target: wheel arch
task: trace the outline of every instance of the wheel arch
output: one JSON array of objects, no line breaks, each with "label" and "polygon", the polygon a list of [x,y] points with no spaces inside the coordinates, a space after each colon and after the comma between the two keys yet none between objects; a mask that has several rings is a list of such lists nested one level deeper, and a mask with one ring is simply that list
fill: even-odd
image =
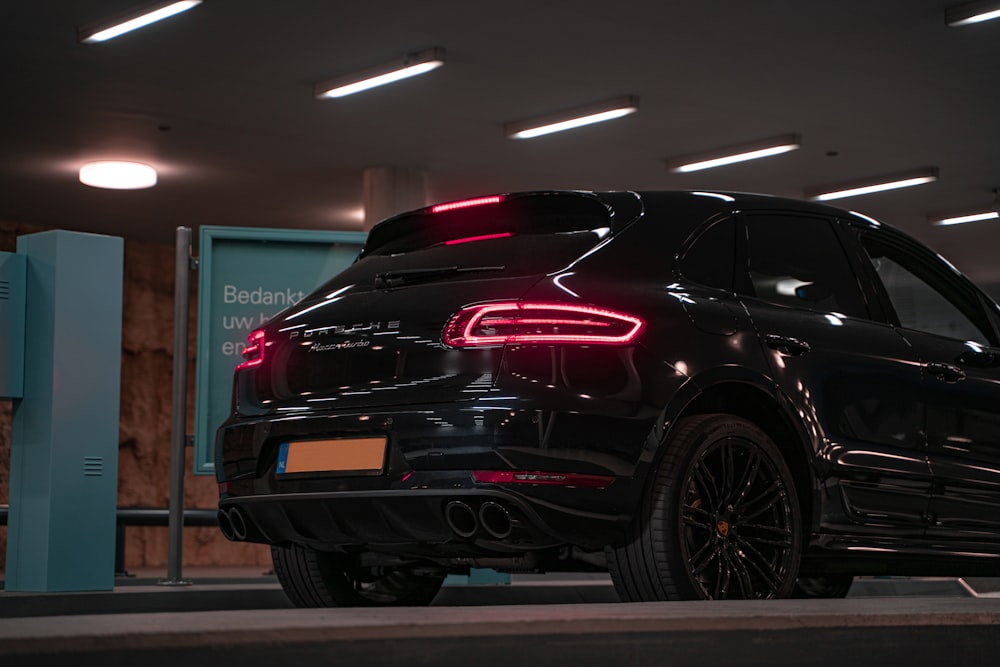
[{"label": "wheel arch", "polygon": [[821,513],[821,490],[815,466],[816,454],[822,435],[818,433],[814,438],[803,421],[797,417],[790,403],[765,376],[760,376],[748,371],[741,377],[733,377],[732,368],[725,378],[699,378],[685,384],[686,391],[679,392],[664,412],[663,429],[659,442],[665,442],[680,420],[686,417],[710,413],[727,413],[746,419],[768,434],[784,457],[793,474],[800,503],[801,515],[807,535],[817,530]]}]

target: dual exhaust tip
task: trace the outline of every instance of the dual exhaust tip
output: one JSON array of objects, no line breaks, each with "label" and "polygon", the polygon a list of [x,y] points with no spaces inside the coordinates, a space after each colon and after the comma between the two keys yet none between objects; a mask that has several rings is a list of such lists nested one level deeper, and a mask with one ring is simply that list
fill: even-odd
[{"label": "dual exhaust tip", "polygon": [[227,510],[221,509],[217,512],[217,517],[220,530],[227,539],[231,541],[245,541],[250,537],[256,535],[257,532],[252,523],[243,511],[238,507],[232,507]]},{"label": "dual exhaust tip", "polygon": [[482,532],[495,539],[502,540],[510,536],[513,530],[513,520],[508,509],[501,504],[491,501],[484,502],[476,509],[463,501],[451,501],[445,507],[444,513],[446,521],[450,529],[458,536],[464,538],[471,538]]}]

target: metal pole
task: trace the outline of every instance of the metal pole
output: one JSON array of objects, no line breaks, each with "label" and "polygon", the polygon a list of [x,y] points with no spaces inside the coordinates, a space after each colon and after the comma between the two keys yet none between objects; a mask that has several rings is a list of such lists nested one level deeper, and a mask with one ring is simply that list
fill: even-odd
[{"label": "metal pole", "polygon": [[178,227],[176,231],[175,274],[175,326],[174,330],[171,459],[168,528],[169,534],[167,578],[159,581],[160,585],[191,585],[182,576],[184,493],[184,480],[187,437],[187,378],[188,356],[189,292],[191,264],[191,228]]}]

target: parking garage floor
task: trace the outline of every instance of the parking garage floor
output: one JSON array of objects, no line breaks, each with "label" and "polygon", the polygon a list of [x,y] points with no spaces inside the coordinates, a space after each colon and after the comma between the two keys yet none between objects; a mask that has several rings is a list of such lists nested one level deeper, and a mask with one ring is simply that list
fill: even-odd
[{"label": "parking garage floor", "polygon": [[446,586],[430,608],[354,609],[292,609],[271,574],[257,570],[192,570],[184,572],[190,586],[167,586],[157,583],[164,574],[149,570],[119,581],[113,591],[90,593],[0,593],[0,665],[181,665],[186,667],[271,664],[390,665],[599,665],[851,665],[1000,665],[1000,579],[859,579],[845,599],[619,604],[607,576],[514,576],[510,585]]}]

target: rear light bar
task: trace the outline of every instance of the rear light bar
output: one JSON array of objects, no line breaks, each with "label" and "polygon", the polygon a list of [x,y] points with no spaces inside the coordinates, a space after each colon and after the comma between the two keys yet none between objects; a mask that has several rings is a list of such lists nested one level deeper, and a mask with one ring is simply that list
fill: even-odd
[{"label": "rear light bar", "polygon": [[469,199],[452,202],[436,205],[431,208],[431,213],[440,213],[458,209],[473,207],[483,205],[496,204],[501,203],[505,198],[501,195],[492,196]]},{"label": "rear light bar", "polygon": [[444,245],[449,246],[473,242],[488,240],[511,237],[514,235],[508,231],[504,233],[499,233],[475,236],[459,238],[450,240],[444,242]]},{"label": "rear light bar", "polygon": [[258,366],[263,363],[265,346],[264,339],[265,334],[263,330],[255,330],[248,335],[248,345],[242,352],[245,361],[236,366],[235,370],[237,371]]},{"label": "rear light bar", "polygon": [[506,471],[478,470],[472,472],[474,481],[478,483],[507,484],[526,484],[605,489],[614,481],[614,476],[607,476],[583,474],[521,471]]},{"label": "rear light bar", "polygon": [[443,330],[442,340],[445,345],[456,348],[510,344],[579,344],[628,345],[635,341],[644,327],[643,320],[632,315],[595,307],[556,303],[522,302],[499,302],[466,307],[453,315]]}]

